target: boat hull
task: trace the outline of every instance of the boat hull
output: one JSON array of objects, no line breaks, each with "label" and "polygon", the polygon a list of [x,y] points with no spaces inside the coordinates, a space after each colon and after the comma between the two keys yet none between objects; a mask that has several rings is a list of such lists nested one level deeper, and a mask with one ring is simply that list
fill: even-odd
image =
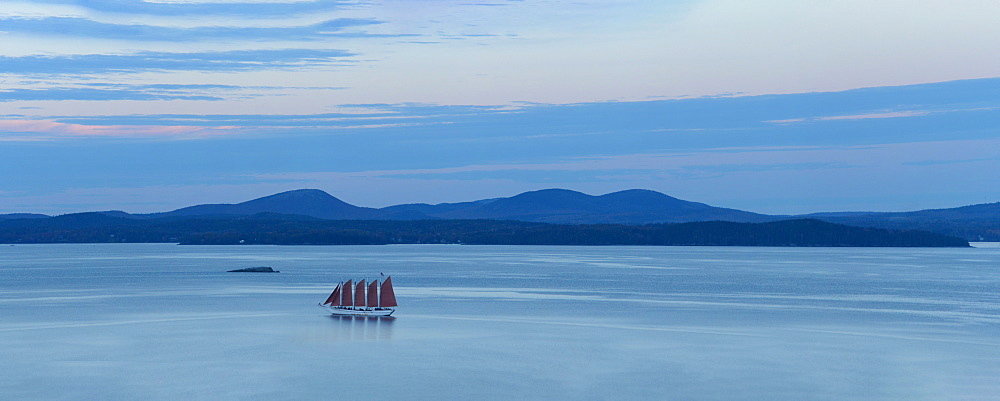
[{"label": "boat hull", "polygon": [[394,311],[394,309],[387,308],[369,309],[365,309],[345,307],[324,307],[324,308],[334,315],[339,316],[390,316]]}]

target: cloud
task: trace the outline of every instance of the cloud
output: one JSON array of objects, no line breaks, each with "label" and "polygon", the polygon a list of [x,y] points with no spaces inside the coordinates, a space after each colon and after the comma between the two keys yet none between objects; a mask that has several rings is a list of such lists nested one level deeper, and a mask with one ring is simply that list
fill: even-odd
[{"label": "cloud", "polygon": [[928,165],[961,162],[998,161],[998,140],[968,140],[963,141],[934,141],[858,146],[803,146],[781,147],[712,148],[688,152],[666,153],[637,153],[598,157],[580,157],[535,163],[513,163],[475,164],[447,167],[415,169],[373,170],[350,172],[297,172],[258,174],[256,178],[294,181],[327,180],[350,177],[383,178],[442,179],[471,180],[491,177],[493,173],[530,172],[547,175],[561,171],[601,173],[641,172],[673,175],[682,179],[750,173],[785,172],[806,175],[811,171],[854,169],[889,169],[900,166],[915,165]]},{"label": "cloud", "polygon": [[763,121],[766,123],[772,123],[783,124],[805,122],[826,121],[849,120],[881,119],[890,118],[897,118],[927,116],[933,112],[927,111],[920,111],[910,110],[908,111],[891,111],[871,113],[819,117],[803,118],[798,118]]},{"label": "cloud", "polygon": [[116,89],[74,88],[49,88],[45,89],[24,89],[0,90],[0,102],[25,101],[42,101],[85,100],[98,101],[121,100],[145,101],[162,100],[183,100],[216,101],[225,100],[221,97],[197,95],[173,92],[163,92],[157,93],[144,90]]},{"label": "cloud", "polygon": [[84,125],[41,120],[0,120],[0,142],[13,141],[44,141],[56,138],[83,138],[92,137],[115,138],[154,138],[187,139],[237,134],[243,131],[242,127],[230,126],[202,127],[198,126],[128,125]]},{"label": "cloud", "polygon": [[[344,28],[377,24],[381,23],[372,19],[353,19],[349,18],[329,20],[310,25],[289,27],[251,27],[229,26],[185,27],[173,27],[138,24],[117,24],[100,22],[85,18],[65,17],[49,17],[45,18],[11,18],[0,20],[0,30],[10,33],[22,33],[32,35],[55,36],[64,36],[141,41],[195,41],[219,39],[264,40],[270,41],[318,39],[338,35]],[[351,36],[365,36],[360,33],[352,33]]]},{"label": "cloud", "polygon": [[[324,90],[338,90],[344,88],[336,87],[314,87],[300,88],[257,86],[246,87],[234,85],[210,84],[129,84],[96,82],[78,83],[69,86],[60,86],[31,89],[22,88],[14,89],[0,89],[0,102],[29,101],[63,101],[72,100],[95,101],[165,101],[176,100],[199,101],[219,101],[237,98],[244,99],[261,96],[271,92],[293,89]],[[203,119],[198,116],[191,116],[187,119]]]},{"label": "cloud", "polygon": [[327,0],[272,2],[252,1],[171,1],[167,0],[151,1],[91,0],[86,1],[74,0],[33,0],[32,3],[54,6],[69,6],[86,10],[92,13],[133,14],[165,16],[250,16],[254,17],[272,15],[305,14],[322,12],[358,6],[359,0]]},{"label": "cloud", "polygon": [[333,113],[314,115],[152,115],[72,117],[68,116],[56,117],[59,121],[87,125],[188,125],[211,126],[234,126],[253,127],[260,131],[276,132],[286,135],[294,131],[295,133],[314,132],[327,133],[331,129],[345,130],[354,129],[368,129],[451,124],[447,121],[432,120],[422,116],[392,115],[377,115],[363,114],[357,115]]},{"label": "cloud", "polygon": [[855,120],[870,119],[893,118],[924,116],[931,113],[927,111],[899,111],[895,112],[887,112],[849,115],[822,117],[818,118],[818,120]]},{"label": "cloud", "polygon": [[[298,132],[308,128],[364,128],[430,125],[479,124],[482,117],[495,124],[496,116],[509,115],[521,109],[506,107],[414,105],[389,104],[341,105],[337,109],[345,109],[351,112],[309,114],[144,114],[138,115],[46,116],[54,120],[84,124],[118,125],[123,124],[166,125],[178,124],[217,125],[235,125],[277,129],[284,128],[294,129]],[[202,90],[207,94],[223,97],[225,92],[238,91],[243,92],[256,89],[261,91],[286,89],[290,87],[244,87],[224,85],[131,85],[100,83],[79,85],[93,85],[109,90],[142,91],[165,95],[189,93],[194,90]],[[340,90],[340,87],[305,87],[299,89],[318,90]]]},{"label": "cloud", "polygon": [[324,66],[348,62],[344,59],[355,55],[344,50],[322,49],[277,49],[273,50],[238,50],[214,52],[199,52],[185,53],[144,51],[130,54],[44,55],[37,55],[16,57],[0,56],[0,73],[9,73],[29,75],[94,74],[103,73],[132,73],[148,71],[245,71],[267,69],[281,69]]}]

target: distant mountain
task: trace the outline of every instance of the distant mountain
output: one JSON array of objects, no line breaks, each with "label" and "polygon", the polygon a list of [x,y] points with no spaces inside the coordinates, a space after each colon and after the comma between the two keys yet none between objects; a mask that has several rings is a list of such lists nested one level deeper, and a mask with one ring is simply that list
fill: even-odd
[{"label": "distant mountain", "polygon": [[[192,206],[168,212],[132,216],[138,218],[186,217],[219,217],[248,216],[260,213],[273,213],[289,215],[300,215],[329,220],[418,220],[483,219],[575,224],[640,224],[720,220],[744,222],[774,221],[780,218],[737,210],[714,207],[701,203],[685,201],[650,190],[627,190],[599,196],[593,196],[565,189],[548,189],[523,193],[509,198],[499,198],[459,203],[395,205],[379,209],[354,206],[340,200],[323,191],[314,189],[304,189],[285,192],[236,204],[209,204]],[[122,212],[103,212],[113,216]]]},{"label": "distant mountain", "polygon": [[643,224],[722,220],[729,221],[752,222],[773,221],[772,217],[743,211],[715,207],[700,203],[685,201],[650,190],[627,190],[599,196],[594,196],[563,189],[548,189],[523,193],[512,197],[460,204],[426,205],[404,205],[382,209],[393,211],[407,210],[421,213],[431,217],[445,219],[490,219],[572,224]]},{"label": "distant mountain", "polygon": [[956,220],[1000,219],[1000,202],[995,203],[972,205],[953,208],[939,209],[930,209],[907,212],[851,212],[817,213],[810,214],[802,216],[821,218],[845,218],[876,217],[884,219],[901,220],[930,219],[941,221]]},{"label": "distant mountain", "polygon": [[192,206],[168,212],[148,214],[144,217],[181,217],[204,216],[248,216],[260,213],[272,213],[308,216],[323,219],[350,220],[357,219],[373,219],[378,217],[380,213],[376,209],[354,206],[340,200],[321,190],[313,189],[301,189],[276,194],[236,204],[209,204]]},{"label": "distant mountain", "polygon": [[824,221],[855,226],[894,229],[903,229],[922,230],[960,237],[972,241],[1000,241],[1000,203],[991,203],[944,209],[932,209],[908,212],[858,212],[820,213],[805,215],[796,217],[820,219]]},{"label": "distant mountain", "polygon": [[13,213],[11,214],[0,214],[0,220],[6,220],[27,219],[50,218],[50,216],[42,214],[24,213]]}]

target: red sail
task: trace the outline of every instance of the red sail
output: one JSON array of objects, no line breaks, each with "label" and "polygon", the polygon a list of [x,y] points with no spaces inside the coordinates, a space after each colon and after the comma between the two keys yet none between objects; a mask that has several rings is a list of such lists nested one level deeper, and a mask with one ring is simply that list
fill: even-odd
[{"label": "red sail", "polygon": [[357,283],[355,291],[354,304],[356,306],[362,307],[366,306],[365,288],[366,288],[365,280],[363,279]]},{"label": "red sail", "polygon": [[341,306],[341,284],[338,284],[334,291],[331,294],[323,304],[333,306]]},{"label": "red sail", "polygon": [[381,286],[380,303],[380,307],[393,307],[397,306],[397,303],[392,286],[391,280],[391,276],[388,276]]},{"label": "red sail", "polygon": [[343,286],[342,301],[342,306],[353,306],[352,285],[352,280],[348,280]]},{"label": "red sail", "polygon": [[369,307],[377,307],[379,306],[377,294],[378,284],[377,280],[371,282],[368,287],[367,298],[367,303]]}]

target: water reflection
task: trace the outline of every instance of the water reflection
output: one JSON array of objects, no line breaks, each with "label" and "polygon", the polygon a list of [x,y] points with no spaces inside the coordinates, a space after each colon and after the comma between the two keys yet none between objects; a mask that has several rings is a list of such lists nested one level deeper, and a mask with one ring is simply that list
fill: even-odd
[{"label": "water reflection", "polygon": [[346,316],[330,315],[329,317],[334,321],[337,327],[337,339],[351,341],[365,341],[388,340],[392,338],[392,327],[395,317],[387,316],[380,317],[374,316]]}]

